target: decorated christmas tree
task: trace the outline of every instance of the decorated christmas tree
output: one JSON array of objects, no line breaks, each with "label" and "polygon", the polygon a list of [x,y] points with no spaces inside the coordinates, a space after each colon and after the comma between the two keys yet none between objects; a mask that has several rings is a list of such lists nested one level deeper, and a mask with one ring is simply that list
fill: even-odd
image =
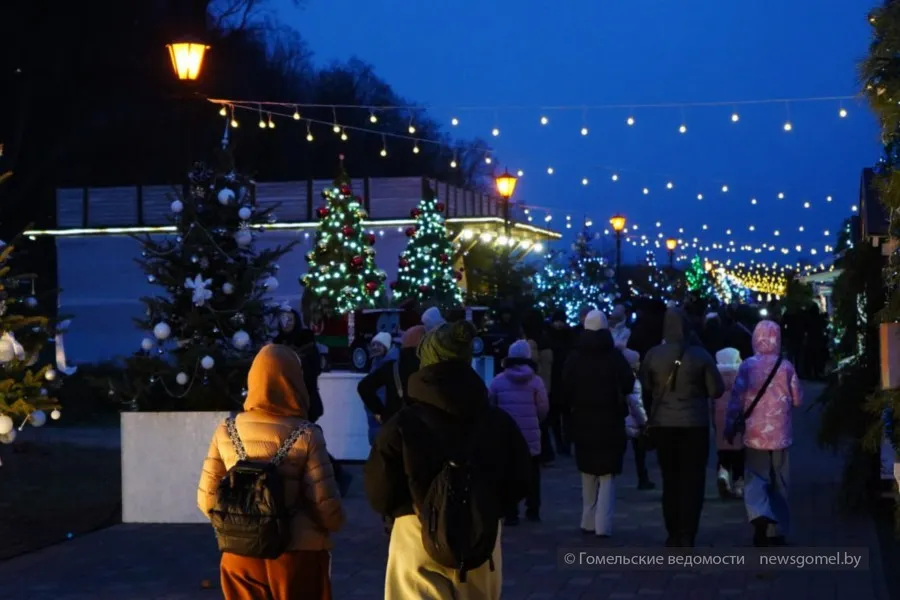
[{"label": "decorated christmas tree", "polygon": [[[13,443],[18,429],[28,425],[39,427],[46,422],[48,414],[53,419],[61,418],[60,407],[52,392],[59,387],[63,375],[74,374],[75,368],[67,368],[61,346],[57,346],[57,366],[41,360],[42,349],[48,340],[62,344],[57,327],[41,310],[41,297],[35,293],[35,279],[34,275],[14,274],[10,263],[18,240],[8,245],[0,243],[0,329],[0,363],[4,371],[0,379],[0,443]],[[52,299],[45,298],[44,305]]]},{"label": "decorated christmas tree", "polygon": [[423,199],[416,208],[411,211],[411,216],[417,220],[415,227],[410,227],[406,233],[410,239],[406,248],[399,258],[397,280],[391,284],[394,302],[401,303],[411,300],[420,305],[436,305],[442,308],[452,308],[463,304],[463,295],[458,284],[462,274],[453,269],[452,260],[454,251],[444,225],[443,213],[445,206],[429,191],[430,198]]},{"label": "decorated christmas tree", "polygon": [[699,256],[695,256],[692,260],[688,268],[685,273],[686,286],[688,292],[698,298],[705,299],[713,297],[714,291],[713,280],[706,267],[706,263]]},{"label": "decorated christmas tree", "polygon": [[619,294],[618,287],[615,281],[615,272],[605,257],[601,256],[593,243],[593,235],[590,228],[586,228],[578,235],[567,258],[559,254],[550,256],[536,276],[535,280],[541,302],[550,310],[564,310],[571,323],[577,323],[579,309],[586,304],[591,304],[608,313]]},{"label": "decorated christmas tree", "polygon": [[644,263],[636,272],[630,283],[630,288],[632,297],[659,300],[666,302],[672,299],[675,294],[675,285],[673,281],[676,277],[674,273],[661,269],[658,265],[656,254],[653,250],[647,250]]},{"label": "decorated christmas tree", "polygon": [[138,261],[150,283],[158,287],[160,294],[141,299],[146,306],[145,317],[135,321],[147,334],[138,353],[127,361],[127,382],[113,388],[132,409],[233,410],[242,405],[247,373],[255,352],[271,339],[271,322],[278,310],[269,297],[278,287],[277,262],[294,244],[263,250],[256,249],[255,239],[263,223],[274,222],[273,207],[263,209],[256,204],[254,182],[235,171],[229,147],[223,147],[214,170],[198,162],[189,173],[187,186],[171,203],[172,222],[177,228],[175,235],[141,238],[143,258]]},{"label": "decorated christmas tree", "polygon": [[316,210],[319,220],[314,249],[307,253],[308,271],[300,280],[307,292],[314,295],[327,315],[345,314],[360,308],[374,308],[384,296],[385,273],[375,266],[374,234],[364,232],[362,221],[366,216],[361,199],[353,195],[349,179],[343,167],[343,156],[341,156],[340,172],[332,187],[324,190],[322,194],[326,204]]}]

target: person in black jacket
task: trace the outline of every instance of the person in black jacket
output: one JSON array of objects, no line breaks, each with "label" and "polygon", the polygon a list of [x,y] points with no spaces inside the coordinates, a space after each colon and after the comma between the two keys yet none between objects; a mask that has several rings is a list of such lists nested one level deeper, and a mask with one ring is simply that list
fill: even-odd
[{"label": "person in black jacket", "polygon": [[[420,369],[410,377],[408,387],[410,402],[382,426],[364,469],[365,490],[370,505],[378,514],[394,519],[390,542],[384,598],[391,600],[430,597],[455,598],[460,584],[480,593],[477,597],[500,597],[500,573],[487,564],[467,573],[467,584],[460,583],[452,571],[435,563],[426,552],[422,540],[422,525],[415,512],[421,510],[430,485],[448,460],[469,447],[478,482],[489,482],[500,508],[513,505],[525,498],[530,480],[532,461],[527,443],[513,419],[502,409],[490,406],[487,387],[471,366],[474,327],[466,321],[443,325],[426,335],[419,347]],[[498,534],[493,563],[500,564],[500,538]],[[486,517],[501,519],[503,514]]]},{"label": "person in black jacket", "polygon": [[[357,389],[359,395],[366,407],[375,417],[378,422],[383,424],[401,409],[408,394],[408,381],[410,376],[418,370],[419,364],[417,349],[425,333],[425,327],[420,325],[408,329],[401,338],[401,349],[397,359],[387,361],[363,378],[359,383]],[[383,404],[377,393],[382,389],[386,390]]]},{"label": "person in black jacket", "polygon": [[723,324],[723,330],[725,347],[730,347],[738,349],[742,360],[746,360],[754,355],[752,344],[752,328],[756,325],[749,325],[745,323],[746,315],[735,306],[731,306],[726,313],[725,321]]},{"label": "person in black jacket", "polygon": [[558,311],[551,316],[551,324],[547,336],[548,342],[553,353],[553,361],[551,371],[551,383],[549,396],[550,410],[546,420],[548,433],[545,440],[542,429],[542,451],[545,445],[549,447],[551,435],[555,443],[556,453],[562,456],[571,456],[571,449],[569,408],[564,391],[563,376],[564,367],[567,357],[572,349],[573,334],[569,326],[564,312]]},{"label": "person in black jacket", "polygon": [[663,513],[668,536],[666,545],[672,547],[693,547],[698,529],[704,498],[710,439],[710,401],[724,394],[724,383],[715,361],[701,345],[695,342],[686,316],[681,310],[671,309],[665,314],[664,331],[665,343],[652,349],[641,363],[640,376],[642,387],[652,395],[652,409],[649,415],[649,423],[655,443],[663,482]]},{"label": "person in black jacket", "polygon": [[597,309],[587,315],[584,321],[584,329],[574,351],[568,357],[564,368],[563,385],[571,406],[573,418],[573,436],[577,469],[581,472],[583,504],[581,527],[583,532],[603,537],[611,535],[615,494],[614,477],[621,474],[627,442],[625,420],[629,413],[625,398],[634,388],[635,376],[622,352],[616,348],[604,314]]}]

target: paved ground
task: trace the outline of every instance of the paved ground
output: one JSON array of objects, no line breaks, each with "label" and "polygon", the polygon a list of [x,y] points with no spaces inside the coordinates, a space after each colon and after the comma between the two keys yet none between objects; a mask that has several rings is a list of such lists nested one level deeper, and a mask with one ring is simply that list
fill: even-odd
[{"label": "paved ground", "polygon": [[[860,546],[870,548],[872,568],[869,572],[712,573],[682,572],[570,572],[557,569],[558,548],[604,546],[659,547],[664,538],[658,492],[637,492],[629,458],[619,491],[614,537],[607,541],[584,539],[578,531],[580,504],[579,478],[571,462],[561,461],[544,471],[544,523],[505,530],[503,540],[504,600],[638,599],[693,600],[717,599],[790,600],[835,600],[845,598],[887,600],[874,527],[869,520],[843,521],[835,513],[833,499],[840,461],[817,450],[814,445],[816,414],[799,412],[796,421],[796,444],[793,456],[793,505],[796,522],[792,542],[798,546]],[[205,526],[168,526],[122,525],[0,564],[0,599],[46,600],[107,599],[123,600],[200,600],[217,598],[217,554],[211,530]],[[377,517],[370,512],[356,483],[347,501],[350,518],[346,531],[337,536],[333,573],[336,598],[381,598],[387,545]],[[749,532],[741,503],[718,501],[710,484],[698,545],[720,547],[748,546]],[[213,589],[202,589],[204,579],[213,583]]]},{"label": "paved ground", "polygon": [[27,426],[18,434],[17,440],[45,444],[58,444],[62,443],[85,447],[112,449],[121,448],[120,427],[56,427],[49,425],[39,428]]}]

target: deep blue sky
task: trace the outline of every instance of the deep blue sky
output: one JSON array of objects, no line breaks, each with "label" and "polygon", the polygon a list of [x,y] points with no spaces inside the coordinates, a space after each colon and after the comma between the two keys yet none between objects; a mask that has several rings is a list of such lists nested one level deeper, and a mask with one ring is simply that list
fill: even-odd
[{"label": "deep blue sky", "polygon": [[[525,171],[515,195],[521,203],[552,208],[552,226],[564,228],[566,214],[579,221],[586,213],[599,225],[619,210],[640,227],[636,234],[676,234],[679,228],[707,243],[777,244],[779,249],[803,245],[802,255],[817,260],[858,198],[860,171],[879,157],[878,131],[873,117],[860,101],[844,102],[848,117],[838,118],[839,102],[738,106],[739,123],[731,123],[732,106],[685,108],[686,135],[678,134],[683,112],[677,108],[589,110],[541,111],[540,106],[681,103],[855,95],[858,90],[856,64],[866,52],[871,33],[866,17],[873,0],[845,0],[816,3],[805,0],[756,0],[735,5],[711,0],[582,0],[517,2],[512,0],[433,2],[418,0],[310,0],[302,10],[280,0],[279,15],[303,35],[321,64],[356,56],[372,64],[378,74],[409,100],[434,107],[428,114],[450,127],[450,117],[458,116],[461,136],[480,136],[493,142],[502,165]],[[786,256],[779,252],[718,254],[722,258],[785,261]],[[460,106],[518,106],[498,111],[460,111]],[[788,110],[793,132],[783,132]],[[637,121],[632,128],[624,123],[630,112]],[[550,118],[548,127],[539,125],[541,113]],[[490,136],[494,125],[502,130],[499,138]],[[585,123],[590,131],[586,138],[578,132]]]}]

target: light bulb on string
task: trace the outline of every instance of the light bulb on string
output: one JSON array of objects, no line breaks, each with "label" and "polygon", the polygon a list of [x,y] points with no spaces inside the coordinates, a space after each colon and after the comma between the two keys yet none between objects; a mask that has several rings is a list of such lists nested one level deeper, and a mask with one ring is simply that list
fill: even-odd
[{"label": "light bulb on string", "polygon": [[492,159],[489,154],[488,156],[485,156],[485,163],[488,164],[492,164]]},{"label": "light bulb on string", "polygon": [[644,195],[648,195],[649,193],[649,189],[645,187],[642,191]]},{"label": "light bulb on string", "polygon": [[788,132],[792,131],[793,127],[790,118],[790,113],[789,104],[785,102],[786,116],[786,120],[783,126],[784,132]]},{"label": "light bulb on string", "polygon": [[458,126],[459,124],[459,120],[455,117],[454,116],[451,120],[451,125],[454,126]]},{"label": "light bulb on string", "polygon": [[272,117],[271,113],[268,113],[268,120],[267,122],[268,128],[273,129],[275,128],[275,123],[272,119]]},{"label": "light bulb on string", "polygon": [[369,118],[370,122],[374,124],[378,122],[378,119],[374,111],[375,110],[370,110],[370,113]]},{"label": "light bulb on string", "polygon": [[785,198],[785,194],[783,192],[779,192],[777,195],[777,197],[780,201],[781,200]]},{"label": "light bulb on string", "polygon": [[500,135],[500,131],[499,128],[495,127],[494,127],[491,132],[492,136],[497,137]]},{"label": "light bulb on string", "polygon": [[618,181],[618,175],[614,173],[611,177],[611,180],[615,182],[616,181]]},{"label": "light bulb on string", "polygon": [[411,136],[412,135],[416,133],[416,128],[414,125],[412,116],[411,115],[409,122],[408,128],[408,132]]},{"label": "light bulb on string", "polygon": [[697,194],[697,200],[703,200],[703,194],[701,193],[699,194]]},{"label": "light bulb on string", "polygon": [[458,164],[456,159],[456,155],[454,155],[454,156],[450,163],[450,167],[454,169],[457,168]]},{"label": "light bulb on string", "polygon": [[806,201],[808,202],[804,202],[804,208],[810,208],[811,205],[810,202]]},{"label": "light bulb on string", "polygon": [[415,142],[412,150],[414,154],[418,154],[420,153],[420,149],[417,142]]},{"label": "light bulb on string", "polygon": [[299,121],[301,119],[301,115],[300,114],[297,106],[295,105],[294,109],[295,109],[292,117],[295,121]]},{"label": "light bulb on string", "polygon": [[314,137],[311,131],[311,124],[308,120],[307,123],[307,132],[306,139],[309,143],[314,141]]},{"label": "light bulb on string", "polygon": [[630,116],[626,118],[626,123],[628,126],[632,126],[635,124],[635,120],[634,117]]},{"label": "light bulb on string", "polygon": [[554,171],[553,167],[548,167],[547,169],[547,173],[548,175],[552,175],[554,172]]},{"label": "light bulb on string", "polygon": [[587,178],[583,178],[582,180],[582,184],[585,186],[587,186],[589,182]]},{"label": "light bulb on string", "polygon": [[227,109],[225,105],[222,105],[219,111],[219,115],[223,117],[226,117],[228,113],[227,114]]},{"label": "light bulb on string", "polygon": [[233,128],[237,128],[239,127],[239,123],[236,118],[235,115],[235,110],[233,106],[231,108],[231,117],[230,126]]},{"label": "light bulb on string", "polygon": [[679,132],[682,134],[684,134],[687,132],[687,128],[685,124],[681,124],[679,128]]},{"label": "light bulb on string", "polygon": [[757,203],[757,199],[756,198],[752,198],[751,200],[751,204],[754,205],[758,204]]},{"label": "light bulb on string", "polygon": [[587,136],[589,132],[588,128],[586,127],[582,127],[580,131],[581,135],[583,136]]},{"label": "light bulb on string", "polygon": [[335,134],[339,134],[341,132],[341,128],[338,122],[336,114],[336,108],[332,107],[333,119],[333,127],[332,129]]},{"label": "light bulb on string", "polygon": [[847,110],[841,106],[838,113],[840,118],[846,118],[848,114]]},{"label": "light bulb on string", "polygon": [[674,185],[672,182],[668,182],[667,181],[666,188],[670,190],[673,189]]},{"label": "light bulb on string", "polygon": [[258,125],[261,129],[265,129],[267,126],[262,114],[261,107],[261,105],[258,105],[259,122]]},{"label": "light bulb on string", "polygon": [[341,136],[340,136],[342,141],[347,141],[348,139],[348,137],[346,132],[343,128],[341,131]]},{"label": "light bulb on string", "polygon": [[383,157],[387,157],[388,151],[387,153],[386,142],[386,136],[383,135],[382,138],[383,142],[383,146],[379,154]]},{"label": "light bulb on string", "polygon": [[524,176],[524,171],[520,169],[520,170],[517,171],[517,177],[521,177],[520,178]]},{"label": "light bulb on string", "polygon": [[721,190],[723,193],[727,193],[729,190],[728,186],[727,185],[723,185],[721,189]]},{"label": "light bulb on string", "polygon": [[738,113],[737,112],[733,112],[731,116],[731,120],[734,124],[735,123],[739,122],[740,118]]},{"label": "light bulb on string", "polygon": [[827,196],[826,199],[827,202],[832,202],[833,199],[832,196]]}]

